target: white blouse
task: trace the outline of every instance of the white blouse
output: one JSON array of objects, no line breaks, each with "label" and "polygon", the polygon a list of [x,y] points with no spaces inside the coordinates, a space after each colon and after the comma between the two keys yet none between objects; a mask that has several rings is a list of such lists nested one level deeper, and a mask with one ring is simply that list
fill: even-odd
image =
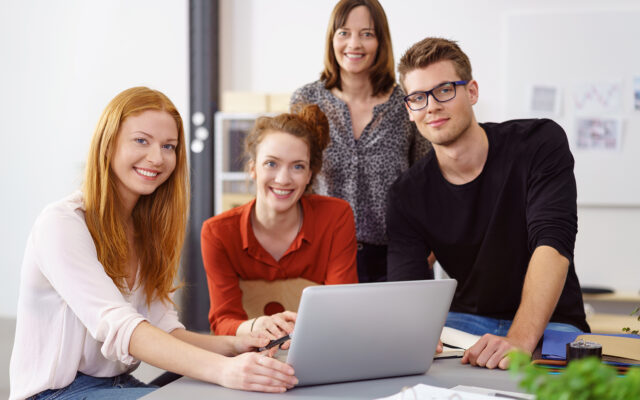
[{"label": "white blouse", "polygon": [[36,221],[28,239],[22,266],[14,347],[10,363],[10,399],[23,399],[45,390],[65,387],[71,383],[78,372],[97,377],[110,377],[134,370],[140,363],[128,353],[130,338],[135,327],[144,320],[167,332],[184,327],[178,320],[177,313],[172,305],[156,300],[147,308],[144,290],[137,281],[132,292],[122,295],[97,258],[96,248],[85,221],[82,192],[76,193],[45,208]]}]

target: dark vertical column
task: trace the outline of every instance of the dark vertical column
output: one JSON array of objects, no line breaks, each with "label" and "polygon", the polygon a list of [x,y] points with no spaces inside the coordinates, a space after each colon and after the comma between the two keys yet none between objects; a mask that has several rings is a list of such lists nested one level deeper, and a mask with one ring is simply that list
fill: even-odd
[{"label": "dark vertical column", "polygon": [[209,331],[208,317],[209,299],[205,273],[201,256],[200,239],[200,232],[203,221],[214,214],[214,161],[213,118],[218,106],[219,87],[218,83],[219,33],[219,0],[189,0],[190,56],[190,105],[191,115],[184,119],[190,122],[190,132],[191,200],[190,215],[183,261],[183,277],[185,284],[182,293],[181,319],[189,330]]}]

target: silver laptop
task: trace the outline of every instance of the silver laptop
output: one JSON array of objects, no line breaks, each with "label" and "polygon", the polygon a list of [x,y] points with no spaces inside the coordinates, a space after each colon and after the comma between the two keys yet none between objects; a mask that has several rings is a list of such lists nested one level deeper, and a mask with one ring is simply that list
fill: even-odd
[{"label": "silver laptop", "polygon": [[319,286],[307,287],[303,292],[290,348],[286,360],[293,367],[300,386],[425,373],[431,366],[436,348],[456,286],[456,281],[452,279],[440,280],[430,280]]}]

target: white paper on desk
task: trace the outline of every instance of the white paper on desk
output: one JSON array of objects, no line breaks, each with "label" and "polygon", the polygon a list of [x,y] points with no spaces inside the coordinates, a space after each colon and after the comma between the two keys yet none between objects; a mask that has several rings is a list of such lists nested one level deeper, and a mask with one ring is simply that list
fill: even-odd
[{"label": "white paper on desk", "polygon": [[499,390],[487,388],[471,386],[458,385],[451,389],[454,390],[471,393],[481,394],[485,395],[494,396],[498,393],[504,396],[510,396],[515,399],[520,399],[535,400],[535,396],[531,394],[522,393]]},{"label": "white paper on desk", "polygon": [[449,389],[422,384],[419,384],[405,389],[401,392],[388,397],[377,399],[378,400],[448,400],[452,399],[459,400],[496,400],[496,397],[480,394],[467,392],[453,389]]}]

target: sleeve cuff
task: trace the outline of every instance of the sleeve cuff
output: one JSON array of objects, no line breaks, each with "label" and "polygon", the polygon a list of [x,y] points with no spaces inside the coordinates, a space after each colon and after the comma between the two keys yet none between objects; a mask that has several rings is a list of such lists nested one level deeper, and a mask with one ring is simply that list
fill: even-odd
[{"label": "sleeve cuff", "polygon": [[536,248],[545,245],[553,248],[559,252],[563,256],[568,259],[570,263],[573,263],[573,252],[568,250],[561,242],[555,239],[551,238],[543,238],[536,243]]},{"label": "sleeve cuff", "polygon": [[145,317],[139,316],[133,318],[119,329],[118,335],[120,339],[115,338],[112,341],[108,340],[104,342],[101,351],[104,357],[110,360],[117,360],[127,365],[131,365],[136,363],[139,361],[129,353],[130,340],[134,330],[138,325],[144,321],[147,321]]}]

